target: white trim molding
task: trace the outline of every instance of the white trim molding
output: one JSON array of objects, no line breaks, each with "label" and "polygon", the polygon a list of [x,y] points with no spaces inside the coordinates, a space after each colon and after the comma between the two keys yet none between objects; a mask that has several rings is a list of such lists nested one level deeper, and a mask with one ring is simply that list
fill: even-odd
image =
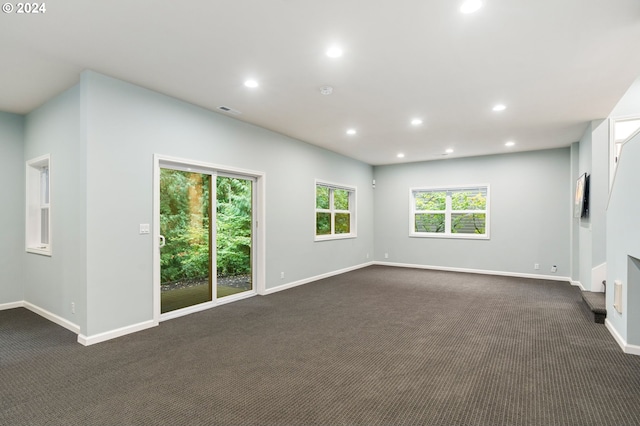
[{"label": "white trim molding", "polygon": [[57,315],[52,313],[29,302],[23,301],[23,307],[69,330],[76,334],[80,334],[80,326]]},{"label": "white trim molding", "polygon": [[635,355],[640,355],[640,346],[636,345],[632,345],[627,343],[618,332],[609,320],[610,319],[605,319],[605,325],[608,330],[615,340],[619,345],[623,352],[628,354]]},{"label": "white trim molding", "polygon": [[[314,241],[318,242],[353,238],[357,238],[357,187],[355,186],[331,182],[319,179],[315,179],[314,190]],[[330,234],[319,235],[317,232],[317,217],[318,213],[329,214],[331,223]],[[337,214],[349,214],[349,233],[339,234],[335,232],[335,220]],[[348,210],[340,210],[335,208],[334,199],[334,191],[341,190],[348,192],[348,200],[349,206]],[[329,208],[324,209],[317,206],[317,192],[318,186],[327,188],[329,192]]]},{"label": "white trim molding", "polygon": [[235,294],[216,299],[212,301],[202,303],[171,311],[160,314],[160,322],[176,318],[217,307],[221,305],[256,296],[258,294],[253,291],[246,291],[244,292]]},{"label": "white trim molding", "polygon": [[[426,186],[409,188],[409,237],[414,238],[431,238],[464,239],[490,240],[490,184],[474,184],[472,185],[438,186],[432,187]],[[452,229],[453,221],[454,214],[485,214],[484,234],[462,233],[457,233]],[[484,209],[460,210],[454,209],[452,203],[452,197],[451,193],[472,190],[477,190],[480,196],[483,188],[486,192]],[[446,193],[446,205],[444,209],[430,210],[417,210],[416,194],[428,192]],[[429,232],[416,230],[416,214],[426,214],[428,215],[437,214],[445,216],[444,222],[445,228],[442,232]]]},{"label": "white trim molding", "polygon": [[436,266],[429,265],[388,262],[376,261],[372,263],[376,265],[408,268],[423,269],[456,272],[490,275],[507,276],[521,278],[531,278],[535,279],[559,281],[573,283],[570,277],[531,274],[501,271],[484,270],[464,268]]},{"label": "white trim molding", "polygon": [[5,310],[17,308],[24,308],[76,334],[80,334],[80,326],[74,323],[48,311],[29,302],[23,301],[19,301],[4,304],[0,304],[0,310]]},{"label": "white trim molding", "polygon": [[89,336],[79,334],[77,341],[84,346],[88,346],[99,343],[119,337],[157,326],[159,324],[152,320],[143,322],[97,334]]},{"label": "white trim molding", "polygon": [[640,115],[635,115],[628,115],[616,117],[610,117],[609,120],[609,199],[607,202],[607,207],[615,180],[618,165],[622,156],[622,152],[624,145],[638,134],[640,133],[640,126],[628,134],[624,140],[616,141],[617,137],[615,136],[617,124],[626,121],[636,121],[640,120]]},{"label": "white trim molding", "polygon": [[364,268],[376,264],[373,262],[370,262],[358,265],[334,271],[303,279],[278,286],[269,288],[264,291],[261,295],[267,295],[299,286],[323,279],[342,274],[348,272]]},{"label": "white trim molding", "polygon": [[26,173],[25,180],[26,184],[25,201],[25,252],[52,257],[52,232],[51,225],[52,221],[51,194],[52,179],[51,168],[51,154],[47,154],[28,160],[25,167]]},{"label": "white trim molding", "polygon": [[19,301],[17,302],[12,302],[8,303],[0,304],[0,311],[2,310],[6,310],[11,309],[24,307],[24,303],[23,301]]},{"label": "white trim molding", "polygon": [[[263,294],[265,286],[266,272],[266,172],[258,171],[164,155],[156,153],[153,157],[153,233],[154,237],[153,250],[153,320],[156,324],[162,321],[207,309],[226,303],[259,294]],[[254,289],[236,298],[232,297],[216,299],[210,303],[205,303],[177,311],[172,315],[161,314],[160,273],[160,171],[161,167],[207,174],[214,176],[236,176],[244,178],[250,178],[254,183],[255,222],[253,227],[254,231],[254,238],[253,242],[255,255],[254,264]]]},{"label": "white trim molding", "polygon": [[571,281],[571,285],[579,287],[581,291],[586,291],[586,290],[580,281]]}]

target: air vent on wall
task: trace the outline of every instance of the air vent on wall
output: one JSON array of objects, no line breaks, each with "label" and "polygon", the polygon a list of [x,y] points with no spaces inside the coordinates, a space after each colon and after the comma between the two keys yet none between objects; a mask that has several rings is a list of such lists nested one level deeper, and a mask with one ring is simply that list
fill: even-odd
[{"label": "air vent on wall", "polygon": [[237,115],[241,114],[241,112],[233,109],[229,107],[225,106],[219,106],[218,109],[226,113],[230,114]]}]

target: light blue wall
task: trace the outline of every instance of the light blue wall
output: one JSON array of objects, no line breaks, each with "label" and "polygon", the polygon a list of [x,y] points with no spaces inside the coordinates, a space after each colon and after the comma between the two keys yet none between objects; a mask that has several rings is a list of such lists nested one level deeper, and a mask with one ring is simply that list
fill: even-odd
[{"label": "light blue wall", "polygon": [[[365,263],[367,253],[373,252],[373,213],[372,166],[281,135],[94,72],[84,72],[81,80],[87,156],[87,293],[88,317],[86,335],[92,335],[152,319],[152,262],[153,244],[151,235],[138,235],[138,225],[153,222],[153,157],[156,153],[266,173],[266,287],[270,288]],[[358,238],[338,241],[314,242],[315,198],[314,182],[316,178],[357,187]],[[285,271],[285,280],[279,277]]]},{"label": "light blue wall", "polygon": [[[431,266],[473,269],[524,274],[553,275],[550,271],[552,265],[558,265],[557,277],[570,277],[570,149],[551,150],[374,167],[376,183],[374,208],[375,212],[375,257],[378,261]],[[486,184],[491,186],[491,240],[469,240],[409,237],[409,188],[423,186]],[[534,270],[534,263],[540,263],[540,270]],[[386,252],[390,258],[383,258]]]},{"label": "light blue wall", "polygon": [[[86,215],[84,207],[86,196],[85,177],[82,173],[84,148],[81,143],[80,130],[80,87],[75,86],[43,105],[26,116],[25,125],[24,159],[28,160],[46,154],[50,154],[51,204],[51,237],[52,257],[28,253],[23,254],[25,268],[24,291],[24,300],[84,329],[86,315],[85,306],[85,229]],[[76,313],[72,314],[71,303],[76,304]]]},{"label": "light blue wall", "polygon": [[[580,224],[580,220],[573,218],[571,226],[571,278],[574,283],[579,282],[580,272]],[[571,163],[572,191],[573,195],[575,192],[575,177],[579,176],[580,167],[579,162],[580,142],[575,142],[570,146]]]},{"label": "light blue wall", "polygon": [[[616,330],[618,334],[630,344],[640,346],[640,281],[630,281],[628,276],[629,260],[628,255],[640,260],[640,226],[638,226],[638,216],[640,212],[640,197],[638,196],[640,189],[640,134],[623,146],[607,212],[607,295],[607,320]],[[615,280],[620,280],[623,285],[623,312],[618,314],[613,307],[613,284]]]},{"label": "light blue wall", "polygon": [[[606,215],[607,249],[607,293],[606,297],[607,321],[626,343],[636,345],[636,352],[640,353],[640,312],[640,282],[629,282],[629,256],[640,258],[640,231],[637,218],[640,211],[640,200],[638,196],[640,184],[640,135],[630,140],[623,147],[612,188]],[[640,115],[640,76],[632,85],[615,107],[609,117],[611,119],[615,118]],[[623,284],[623,314],[617,313],[613,307],[613,282],[619,279]]]},{"label": "light blue wall", "polygon": [[[606,212],[609,190],[609,124],[608,120],[599,120],[591,122],[591,126],[593,130],[592,137],[592,160],[590,186],[590,214],[592,229],[592,256],[591,261],[594,268],[606,262]],[[593,291],[601,285],[596,282]]]},{"label": "light blue wall", "polygon": [[586,291],[603,291],[601,281],[605,278],[599,268],[606,263],[606,206],[609,190],[608,185],[609,179],[608,170],[608,120],[597,120],[589,123],[586,130],[577,147],[572,148],[577,154],[577,166],[572,168],[572,193],[575,193],[576,180],[585,172],[590,175],[589,212],[588,218],[573,218],[573,231],[578,233],[574,236],[572,249],[575,254],[572,258],[574,262],[572,279],[579,282]]},{"label": "light blue wall", "polygon": [[[578,280],[586,290],[591,290],[592,255],[592,243],[593,239],[592,232],[591,215],[584,218],[575,218],[572,213],[572,221],[578,225],[578,250],[579,256],[578,272]],[[577,173],[572,176],[572,194],[575,194],[577,180],[583,173],[592,174],[592,136],[593,128],[590,122],[579,144],[578,167]]]},{"label": "light blue wall", "polygon": [[0,305],[15,302],[19,302],[24,299],[22,257],[25,245],[24,228],[25,184],[24,179],[25,173],[23,155],[24,121],[23,116],[0,112],[0,179],[3,183],[2,196],[2,207],[0,211],[0,272]]},{"label": "light blue wall", "polygon": [[[399,263],[524,274],[552,275],[550,266],[558,265],[557,276],[578,279],[588,288],[592,268],[605,260],[606,239],[607,155],[608,130],[606,121],[591,122],[580,144],[564,149],[375,167],[94,72],[84,72],[81,83],[26,116],[0,115],[1,124],[3,173],[20,175],[19,190],[6,193],[20,209],[4,211],[0,221],[17,223],[0,245],[12,284],[3,279],[0,303],[25,300],[80,326],[81,332],[88,336],[152,319],[152,237],[138,235],[139,223],[152,223],[153,157],[155,153],[266,172],[266,288],[272,288],[374,260]],[[409,238],[409,187],[463,184],[486,183],[491,185],[491,237],[490,241]],[[52,156],[52,207],[53,257],[24,254],[24,160],[48,153]],[[358,187],[358,239],[313,242],[315,178]],[[572,199],[576,176],[586,171],[592,175],[591,217],[584,220],[571,219]],[[638,91],[630,91],[613,112],[632,114]],[[5,143],[12,140],[19,142],[23,137],[24,147]],[[76,314],[71,314],[70,303],[76,304]],[[375,191],[370,187],[373,178],[378,182]],[[20,261],[9,262],[18,252]],[[541,265],[539,272],[533,269],[534,262]]]}]

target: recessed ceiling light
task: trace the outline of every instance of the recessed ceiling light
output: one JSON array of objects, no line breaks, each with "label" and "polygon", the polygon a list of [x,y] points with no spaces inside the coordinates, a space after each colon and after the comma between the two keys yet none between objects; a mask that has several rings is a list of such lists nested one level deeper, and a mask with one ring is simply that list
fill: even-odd
[{"label": "recessed ceiling light", "polygon": [[507,147],[511,147],[515,145],[515,142],[511,141],[509,141],[505,143],[506,148]]},{"label": "recessed ceiling light", "polygon": [[415,126],[419,126],[419,125],[423,124],[423,120],[419,118],[415,118],[411,120],[411,124]]},{"label": "recessed ceiling light", "polygon": [[405,156],[405,154],[403,153],[398,153],[397,156],[397,158],[404,158]]},{"label": "recessed ceiling light", "polygon": [[480,0],[466,0],[460,7],[460,12],[462,13],[469,14],[475,12],[481,8],[482,6],[482,1]]},{"label": "recessed ceiling light", "polygon": [[354,135],[358,132],[354,129],[348,129],[346,132],[346,134],[350,135]]},{"label": "recessed ceiling light", "polygon": [[450,148],[448,150],[447,148],[445,152],[448,154],[450,154],[454,152],[454,150]]},{"label": "recessed ceiling light", "polygon": [[244,82],[244,85],[249,88],[254,88],[258,87],[258,83],[257,81],[252,79],[249,79]]},{"label": "recessed ceiling light", "polygon": [[505,111],[506,107],[504,104],[497,104],[491,109],[495,112]]},{"label": "recessed ceiling light", "polygon": [[341,57],[343,54],[343,49],[338,46],[334,45],[329,48],[326,52],[327,57],[336,58]]}]

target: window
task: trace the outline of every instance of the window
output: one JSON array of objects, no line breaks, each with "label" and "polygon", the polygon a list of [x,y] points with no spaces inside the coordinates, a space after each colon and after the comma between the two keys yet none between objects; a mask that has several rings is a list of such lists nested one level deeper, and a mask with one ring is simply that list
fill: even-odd
[{"label": "window", "polygon": [[329,239],[352,238],[356,236],[355,215],[355,200],[356,188],[316,181],[316,204],[315,208],[316,216],[316,228],[315,237],[316,241]]},{"label": "window", "polygon": [[623,144],[640,132],[640,117],[636,116],[630,117],[614,118],[610,119],[610,179],[609,184],[611,188],[620,157]]},{"label": "window", "polygon": [[411,198],[411,222],[410,236],[419,237],[470,238],[489,239],[489,185],[471,185],[466,187],[436,188],[414,188],[410,190]]},{"label": "window", "polygon": [[28,252],[47,255],[51,255],[51,233],[50,220],[51,216],[50,165],[50,155],[45,155],[26,162],[26,251]]}]

